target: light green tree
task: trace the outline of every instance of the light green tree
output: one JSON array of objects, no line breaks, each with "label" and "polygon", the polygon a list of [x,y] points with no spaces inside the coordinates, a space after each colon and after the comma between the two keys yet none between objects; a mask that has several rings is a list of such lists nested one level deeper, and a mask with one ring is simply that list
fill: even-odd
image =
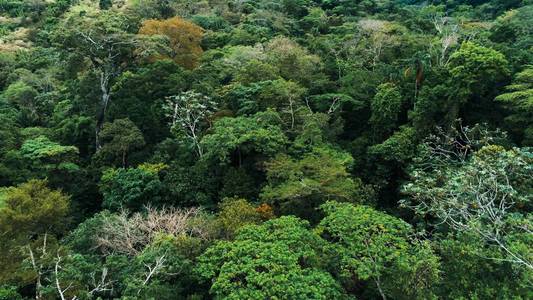
[{"label": "light green tree", "polygon": [[222,241],[209,248],[199,259],[197,270],[198,274],[205,280],[212,283],[210,293],[217,298],[232,299],[263,299],[267,298],[286,299],[341,299],[345,296],[340,286],[330,274],[321,268],[322,250],[325,245],[323,240],[309,229],[309,223],[294,217],[290,216],[268,221],[261,225],[247,226],[238,233],[234,241],[230,242]]},{"label": "light green tree", "polygon": [[47,187],[47,182],[42,180],[31,180],[18,186],[5,189],[0,192],[0,234],[0,281],[5,282],[15,279],[19,282],[36,284],[36,294],[38,299],[42,292],[42,282],[46,266],[55,254],[53,250],[57,245],[55,238],[65,231],[68,220],[67,216],[69,209],[69,197],[58,190],[52,190]]},{"label": "light green tree", "polygon": [[309,217],[316,214],[315,210],[323,201],[332,200],[354,202],[365,202],[368,195],[360,179],[355,179],[351,177],[348,171],[353,161],[352,157],[347,153],[327,147],[316,147],[298,159],[293,158],[285,154],[281,154],[266,164],[267,176],[267,185],[262,189],[261,198],[270,203],[281,212]]},{"label": "light green tree", "polygon": [[339,275],[346,287],[350,289],[360,280],[373,283],[376,289],[383,299],[391,298],[398,299],[427,299],[433,297],[433,288],[439,281],[439,265],[438,258],[432,251],[428,243],[412,239],[414,232],[410,225],[399,219],[366,206],[357,206],[347,203],[340,203],[331,201],[321,206],[327,215],[317,227],[317,232],[327,240],[331,242],[330,247],[338,259],[335,263],[338,267]]}]

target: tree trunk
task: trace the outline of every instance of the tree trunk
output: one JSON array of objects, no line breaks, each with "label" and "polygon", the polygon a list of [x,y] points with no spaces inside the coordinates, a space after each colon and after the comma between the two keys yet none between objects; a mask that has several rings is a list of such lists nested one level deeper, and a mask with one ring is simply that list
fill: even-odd
[{"label": "tree trunk", "polygon": [[380,283],[380,279],[378,278],[374,278],[374,280],[378,289],[379,292],[383,300],[386,300],[387,299],[383,291]]},{"label": "tree trunk", "polygon": [[102,129],[105,119],[106,110],[110,100],[110,89],[109,84],[110,74],[103,70],[100,74],[100,86],[102,94],[101,99],[100,107],[97,116],[95,131],[95,140],[96,152],[102,147],[99,137],[99,135]]},{"label": "tree trunk", "polygon": [[122,156],[122,163],[124,170],[127,166],[127,152],[125,151],[123,151]]}]

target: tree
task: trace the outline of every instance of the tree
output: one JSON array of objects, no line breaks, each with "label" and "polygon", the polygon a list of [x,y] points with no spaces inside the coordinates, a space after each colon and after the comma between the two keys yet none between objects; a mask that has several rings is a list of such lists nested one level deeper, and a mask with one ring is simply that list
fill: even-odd
[{"label": "tree", "polygon": [[69,201],[69,197],[58,191],[50,189],[46,186],[47,182],[43,180],[31,180],[16,187],[10,187],[2,192],[2,203],[0,207],[0,217],[2,228],[5,235],[15,239],[21,238],[22,240],[26,240],[34,236],[46,233],[61,233],[65,228],[64,218],[68,211]]},{"label": "tree", "polygon": [[47,288],[51,290],[54,289],[61,300],[72,299],[92,299],[104,295],[109,295],[112,293],[114,286],[113,274],[109,274],[109,270],[97,257],[77,254],[68,251],[58,251],[53,262],[53,267],[49,276],[50,284]]},{"label": "tree", "polygon": [[282,77],[287,80],[291,80],[299,83],[303,86],[309,88],[313,87],[313,85],[320,85],[324,80],[323,73],[321,73],[322,65],[319,57],[311,54],[304,48],[299,45],[295,42],[285,37],[276,37],[267,44],[265,46],[265,51],[267,55],[267,61],[278,68]]},{"label": "tree", "polygon": [[[532,55],[529,50],[531,43],[531,36],[529,33],[529,27],[526,20],[530,19],[533,14],[533,8],[529,5],[524,6],[509,10],[499,15],[490,31],[490,35],[489,37],[491,41],[497,43],[498,47],[501,49],[511,62],[513,66],[521,68],[521,66],[530,64]],[[511,3],[515,1],[508,1]]]},{"label": "tree", "polygon": [[221,241],[211,247],[200,257],[197,272],[205,281],[212,281],[210,293],[217,298],[234,299],[263,299],[267,298],[290,299],[300,298],[311,299],[342,299],[344,295],[341,288],[332,276],[321,268],[321,259],[324,242],[321,238],[308,229],[309,223],[290,216],[272,220],[259,225],[247,226],[238,233],[234,242]]},{"label": "tree", "polygon": [[523,146],[533,146],[533,122],[531,121],[533,117],[533,67],[528,67],[515,75],[515,78],[512,84],[506,87],[507,92],[496,97],[496,101],[503,103],[513,112],[506,119],[512,132],[518,132],[521,137]]},{"label": "tree", "polygon": [[462,298],[477,298],[482,299],[496,298],[500,299],[523,298],[531,298],[531,272],[517,269],[515,265],[505,260],[505,256],[496,245],[486,245],[477,235],[466,232],[456,233],[444,233],[435,235],[433,246],[441,261],[441,281],[438,287],[438,297],[455,299]]},{"label": "tree", "polygon": [[436,59],[435,59],[438,66],[445,66],[449,63],[451,48],[457,45],[460,34],[460,28],[456,21],[452,18],[438,14],[435,14],[432,19],[432,22],[437,33],[436,42],[435,42],[437,50]]},{"label": "tree", "polygon": [[50,140],[44,136],[39,136],[35,138],[26,140],[22,145],[20,149],[20,153],[24,158],[29,160],[33,168],[47,172],[61,170],[68,170],[75,171],[80,167],[75,164],[78,154],[78,149],[73,146],[63,146]]},{"label": "tree", "polygon": [[[442,142],[427,142],[422,147],[422,154],[411,174],[411,182],[405,185],[403,190],[409,198],[402,201],[403,205],[413,208],[418,215],[436,217],[436,226],[444,225],[457,232],[475,236],[484,244],[488,245],[492,244],[497,245],[507,261],[520,268],[533,269],[533,258],[527,249],[531,236],[531,216],[528,212],[531,206],[530,199],[530,191],[532,183],[531,154],[528,150],[518,148],[507,150],[500,146],[489,144],[473,152],[475,145],[469,139],[447,139]],[[463,134],[463,138],[470,136]]]},{"label": "tree", "polygon": [[233,238],[240,229],[247,225],[260,223],[261,219],[261,215],[254,206],[244,199],[234,198],[226,198],[219,204],[220,210],[218,217],[218,221],[221,223],[227,239]]},{"label": "tree", "polygon": [[302,98],[308,91],[297,83],[280,78],[275,80],[267,80],[244,85],[236,83],[228,87],[227,91],[224,95],[231,109],[235,111],[240,115],[251,114],[270,109],[274,110],[279,113],[283,120],[285,128],[292,131],[297,124],[301,122],[301,115],[308,110]]},{"label": "tree", "polygon": [[163,191],[163,185],[159,177],[158,172],[149,171],[141,168],[132,168],[122,169],[107,169],[102,176],[100,184],[100,190],[103,195],[103,207],[112,211],[117,211],[121,209],[126,209],[132,211],[138,211],[143,208],[143,205],[154,204],[159,204],[162,202],[161,195]]},{"label": "tree", "polygon": [[21,110],[25,118],[26,119],[35,122],[39,121],[41,117],[40,104],[38,100],[36,99],[38,95],[38,91],[36,89],[21,81],[17,81],[17,82],[10,84],[6,89],[3,94],[7,101],[11,103],[16,107]]},{"label": "tree", "polygon": [[206,150],[205,158],[210,159],[214,159],[222,163],[227,163],[232,162],[241,165],[243,155],[248,154],[259,153],[267,156],[272,155],[282,149],[287,141],[287,139],[280,127],[279,115],[272,111],[266,111],[248,117],[224,118],[217,120],[214,124],[210,133],[203,137],[201,144]]},{"label": "tree", "polygon": [[161,35],[167,37],[170,42],[170,47],[172,50],[170,57],[182,66],[189,69],[193,69],[197,64],[197,62],[203,51],[200,45],[204,31],[201,27],[177,16],[172,18],[164,20],[160,20],[152,19],[144,21],[139,31],[139,34],[144,35]]},{"label": "tree", "polygon": [[117,78],[113,87],[114,103],[109,107],[108,116],[110,120],[125,118],[129,118],[143,133],[147,144],[154,144],[159,142],[170,136],[170,131],[163,106],[166,97],[180,94],[189,85],[187,72],[184,70],[172,60],[158,60],[158,61],[135,68],[124,72]]},{"label": "tree", "polygon": [[155,243],[160,236],[187,237],[198,239],[204,243],[214,238],[217,233],[212,219],[200,209],[196,208],[181,209],[168,207],[157,209],[153,207],[145,207],[144,212],[135,212],[131,214],[125,210],[115,213],[105,210],[95,215],[79,225],[66,239],[66,244],[78,253],[86,255],[103,255],[108,256],[115,254],[133,257],[138,255],[151,244]]},{"label": "tree", "polygon": [[[0,200],[0,238],[0,279],[4,282],[15,279],[25,283],[35,280],[38,285],[42,275],[41,270],[36,261],[41,258],[45,259],[53,247],[54,235],[61,235],[66,228],[67,215],[69,208],[69,197],[61,192],[49,189],[45,180],[31,180],[15,187],[10,187],[1,191]],[[27,258],[33,266],[30,271],[22,269],[22,262]],[[43,292],[37,286],[37,294]]]},{"label": "tree", "polygon": [[97,151],[101,148],[100,133],[104,124],[107,110],[111,99],[111,89],[114,79],[124,71],[125,67],[130,64],[135,56],[146,56],[153,55],[156,49],[161,49],[161,43],[153,39],[144,39],[132,33],[130,25],[132,22],[126,14],[111,9],[107,10],[100,10],[92,6],[73,6],[65,16],[59,28],[55,33],[54,40],[59,48],[81,57],[82,62],[87,62],[92,70],[99,78],[99,86],[101,93],[101,98],[97,106],[95,135]]},{"label": "tree", "polygon": [[7,285],[4,285],[0,286],[0,300],[21,300],[23,299],[21,295],[17,292],[17,288],[14,286]]},{"label": "tree", "polygon": [[179,95],[166,97],[166,104],[163,108],[167,111],[167,115],[171,120],[171,127],[179,133],[185,134],[186,137],[191,140],[196,150],[197,154],[200,158],[203,156],[203,151],[201,143],[200,145],[201,135],[201,128],[206,119],[216,110],[216,103],[208,97],[193,91],[188,91]]},{"label": "tree", "polygon": [[145,145],[144,137],[138,128],[127,118],[125,119],[119,119],[115,120],[111,123],[104,124],[100,136],[101,141],[103,144],[97,155],[97,158],[103,158],[112,161],[117,161],[118,158],[123,168],[128,167],[128,156],[133,150],[141,148]]},{"label": "tree", "polygon": [[363,202],[367,200],[361,180],[351,178],[348,171],[353,159],[349,154],[326,147],[317,147],[304,154],[301,159],[294,159],[285,154],[281,154],[272,160],[266,163],[267,179],[267,185],[262,189],[261,198],[270,203],[281,212],[304,216],[308,218],[316,214],[315,208],[325,201],[330,200],[357,202]]},{"label": "tree", "polygon": [[474,93],[479,94],[487,93],[495,85],[499,84],[509,74],[508,63],[503,54],[495,50],[478,45],[471,42],[466,42],[461,45],[460,49],[453,53],[450,59],[450,72],[453,77],[453,83],[460,88],[456,91],[459,97],[467,97]]},{"label": "tree", "polygon": [[151,299],[167,299],[169,300],[187,296],[187,292],[194,291],[195,277],[193,274],[193,268],[194,264],[192,259],[187,257],[182,251],[180,244],[183,238],[172,236],[168,236],[160,235],[140,253],[134,258],[133,263],[124,279],[125,287],[123,294],[124,297]]},{"label": "tree", "polygon": [[326,216],[317,227],[317,232],[327,240],[331,242],[331,248],[338,260],[334,262],[338,267],[338,271],[346,289],[358,293],[357,287],[360,281],[374,283],[375,287],[384,300],[388,297],[396,299],[427,299],[433,296],[433,288],[439,280],[439,265],[437,256],[433,253],[428,243],[421,242],[411,239],[413,230],[410,225],[401,220],[366,206],[357,206],[347,203],[341,203],[330,201],[320,207],[325,211]]},{"label": "tree", "polygon": [[417,138],[416,130],[412,127],[406,126],[402,126],[387,139],[381,143],[373,145],[368,148],[368,154],[377,160],[385,160],[391,162],[395,162],[402,166],[407,166],[410,161],[416,154],[416,146],[414,142]]},{"label": "tree", "polygon": [[365,40],[362,44],[364,48],[362,50],[363,57],[369,61],[374,70],[376,66],[381,59],[382,60],[385,53],[388,48],[398,47],[401,41],[399,37],[405,29],[401,25],[387,21],[372,19],[363,19],[358,22],[358,26]]},{"label": "tree", "polygon": [[402,96],[396,87],[390,83],[385,83],[378,86],[377,91],[371,102],[371,116],[369,122],[373,126],[373,130],[378,138],[389,134],[396,128],[399,116],[401,112],[402,100]]}]

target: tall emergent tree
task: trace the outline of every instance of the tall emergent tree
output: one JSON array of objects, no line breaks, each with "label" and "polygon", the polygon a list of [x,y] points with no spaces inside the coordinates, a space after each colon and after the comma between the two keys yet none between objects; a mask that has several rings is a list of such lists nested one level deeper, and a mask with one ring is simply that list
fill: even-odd
[{"label": "tall emergent tree", "polygon": [[69,54],[76,56],[82,60],[78,63],[86,64],[91,72],[98,76],[101,95],[100,100],[96,106],[96,115],[95,142],[97,150],[101,148],[100,133],[104,124],[107,110],[111,99],[111,89],[113,82],[129,65],[133,63],[136,57],[142,57],[153,55],[156,49],[163,49],[161,41],[155,43],[157,39],[136,35],[135,20],[121,11],[112,9],[106,10],[101,10],[92,5],[79,5],[71,8],[66,14],[59,29],[55,32],[54,40],[58,47],[64,50]]}]

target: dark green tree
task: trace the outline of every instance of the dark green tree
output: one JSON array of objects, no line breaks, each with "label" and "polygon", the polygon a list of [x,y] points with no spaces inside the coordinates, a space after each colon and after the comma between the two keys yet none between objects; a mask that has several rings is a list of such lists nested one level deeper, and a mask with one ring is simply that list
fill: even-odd
[{"label": "dark green tree", "polygon": [[125,169],[128,165],[128,155],[134,150],[142,148],[145,144],[143,135],[139,129],[128,119],[117,119],[111,123],[107,123],[103,126],[100,137],[102,142],[102,147],[97,153],[97,158],[105,161],[109,161],[115,164],[119,163]]}]

